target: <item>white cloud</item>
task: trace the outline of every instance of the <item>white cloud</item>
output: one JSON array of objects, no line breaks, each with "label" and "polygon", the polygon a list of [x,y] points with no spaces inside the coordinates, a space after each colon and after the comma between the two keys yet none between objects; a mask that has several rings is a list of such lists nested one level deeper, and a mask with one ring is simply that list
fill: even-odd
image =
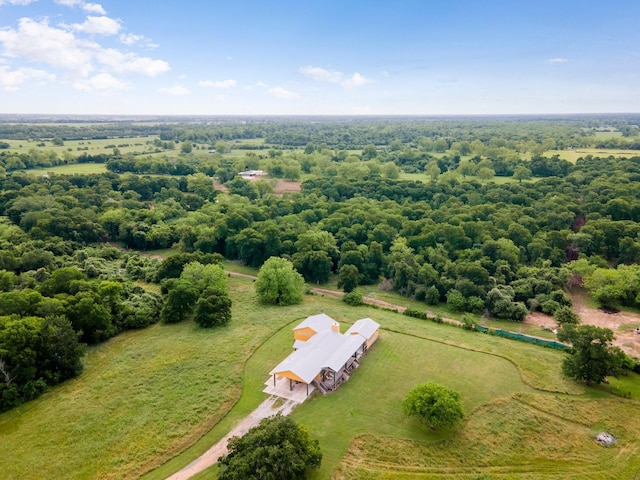
[{"label": "white cloud", "polygon": [[207,80],[198,82],[198,86],[202,87],[215,88],[221,89],[224,88],[230,88],[236,86],[237,81],[233,79],[228,79],[221,81],[215,81]]},{"label": "white cloud", "polygon": [[121,28],[121,24],[120,20],[116,20],[105,16],[88,16],[83,24],[73,24],[72,28],[77,31],[85,33],[109,36],[117,34]]},{"label": "white cloud", "polygon": [[349,78],[344,80],[341,84],[346,88],[355,88],[363,86],[368,84],[373,83],[373,80],[367,79],[357,72]]},{"label": "white cloud", "polygon": [[170,70],[169,64],[162,60],[157,60],[146,57],[140,57],[134,53],[124,53],[118,50],[112,49],[103,49],[96,54],[96,59],[102,64],[108,67],[118,73],[135,73],[147,76],[154,77],[164,73]]},{"label": "white cloud", "polygon": [[320,81],[324,81],[332,83],[341,83],[343,76],[342,72],[327,70],[320,67],[307,66],[300,68],[300,72],[305,76],[313,80]]},{"label": "white cloud", "polygon": [[172,87],[167,87],[158,89],[158,92],[161,93],[178,96],[182,96],[190,94],[190,91],[185,87],[180,85],[176,85]]},{"label": "white cloud", "polygon": [[106,15],[107,12],[105,10],[101,4],[91,3],[85,3],[81,6],[83,10],[88,13],[92,13],[102,15]]},{"label": "white cloud", "polygon": [[268,86],[269,85],[261,81],[260,81],[255,85],[258,87],[263,88],[267,88]]},{"label": "white cloud", "polygon": [[25,6],[38,0],[0,0],[0,6],[5,5]]},{"label": "white cloud", "polygon": [[70,32],[61,29],[50,27],[47,19],[37,22],[29,18],[22,18],[19,22],[18,30],[6,29],[0,30],[0,41],[4,46],[6,55],[13,57],[22,57],[32,61],[44,63],[54,67],[62,68],[82,76],[88,75],[93,70],[91,59],[93,54],[92,50],[100,47],[96,44],[78,39]]},{"label": "white cloud", "polygon": [[65,6],[72,7],[76,5],[79,5],[83,3],[82,0],[54,0],[54,3]]},{"label": "white cloud", "polygon": [[287,100],[292,100],[299,99],[300,95],[294,92],[287,90],[282,87],[275,87],[268,90],[269,93],[279,98]]},{"label": "white cloud", "polygon": [[112,92],[124,90],[129,87],[126,83],[119,80],[108,73],[100,73],[86,80],[80,80],[74,83],[75,87],[81,90],[89,91]]},{"label": "white cloud", "polygon": [[120,42],[124,44],[129,46],[133,45],[138,44],[146,48],[156,48],[159,46],[148,39],[142,35],[139,35],[131,33],[121,34],[119,37]]},{"label": "white cloud", "polygon": [[54,74],[41,70],[29,68],[20,68],[16,70],[10,70],[8,66],[0,66],[0,85],[4,90],[9,91],[17,90],[21,84],[29,80],[55,81],[56,77]]},{"label": "white cloud", "polygon": [[96,68],[99,63],[105,73],[131,73],[154,77],[169,71],[170,67],[166,61],[147,57],[142,57],[132,52],[125,52],[111,48],[105,48],[94,41],[77,37],[73,32],[60,28],[50,27],[47,18],[38,22],[28,18],[22,18],[17,29],[8,28],[0,29],[0,43],[4,48],[4,53],[7,58],[21,58],[33,62],[45,64],[55,68],[64,70],[72,77],[87,78]]},{"label": "white cloud", "polygon": [[106,15],[106,11],[101,4],[84,2],[83,0],[54,0],[54,3],[64,6],[71,7],[79,6],[87,13],[92,13],[102,15]]},{"label": "white cloud", "polygon": [[351,77],[345,78],[343,73],[338,71],[324,69],[320,67],[308,66],[299,68],[301,73],[306,77],[316,81],[332,83],[341,85],[345,88],[354,88],[363,86],[367,84],[373,83],[373,80],[368,79],[356,72]]},{"label": "white cloud", "polygon": [[547,60],[547,63],[552,64],[557,64],[566,63],[570,61],[566,58],[558,57],[554,58],[551,58]]}]

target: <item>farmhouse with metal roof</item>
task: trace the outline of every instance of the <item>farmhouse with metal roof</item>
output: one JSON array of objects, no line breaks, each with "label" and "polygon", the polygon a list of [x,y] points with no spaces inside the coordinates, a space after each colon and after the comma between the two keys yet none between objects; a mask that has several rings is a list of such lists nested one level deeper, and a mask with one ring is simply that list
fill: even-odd
[{"label": "farmhouse with metal roof", "polygon": [[[361,319],[354,323],[344,334],[340,333],[340,325],[326,314],[319,314],[307,318],[294,328],[294,351],[270,372],[273,377],[273,389],[279,381],[288,380],[290,390],[301,384],[305,384],[307,395],[317,388],[324,394],[334,390],[342,383],[348,379],[351,372],[358,367],[361,358],[378,338],[379,324],[369,318]],[[271,381],[268,380],[266,392],[270,390]]]}]

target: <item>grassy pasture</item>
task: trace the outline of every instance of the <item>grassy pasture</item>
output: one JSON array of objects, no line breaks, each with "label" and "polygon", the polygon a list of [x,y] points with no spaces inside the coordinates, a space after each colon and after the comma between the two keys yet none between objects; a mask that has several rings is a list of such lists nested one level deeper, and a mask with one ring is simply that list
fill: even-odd
[{"label": "grassy pasture", "polygon": [[[294,417],[320,439],[325,458],[321,469],[313,478],[329,478],[333,472],[346,478],[392,478],[393,471],[424,473],[425,455],[439,455],[436,464],[440,469],[467,449],[476,449],[467,463],[483,474],[506,472],[508,478],[519,478],[523,449],[517,449],[522,433],[537,432],[536,418],[560,417],[554,430],[542,430],[547,440],[562,436],[566,426],[576,424],[571,408],[563,406],[565,402],[587,401],[599,414],[588,418],[561,447],[567,457],[566,472],[580,473],[576,462],[594,451],[581,452],[592,429],[610,424],[626,449],[622,456],[626,461],[639,452],[630,447],[632,438],[640,446],[640,435],[630,426],[621,434],[617,425],[624,425],[631,408],[639,409],[637,400],[619,400],[602,390],[588,390],[588,395],[565,395],[582,393],[586,390],[562,377],[559,366],[563,354],[548,349],[411,318],[371,307],[346,307],[343,303],[326,297],[306,296],[301,306],[277,308],[257,304],[251,279],[230,277],[229,284],[234,303],[232,323],[224,329],[202,330],[190,322],[176,325],[159,325],[122,335],[90,351],[83,374],[18,409],[0,415],[0,438],[8,445],[20,445],[0,459],[2,479],[43,478],[135,478],[175,456],[172,460],[143,477],[147,480],[165,478],[201,454],[266,397],[260,391],[270,369],[291,351],[292,326],[303,317],[323,311],[340,321],[344,331],[355,319],[370,316],[383,326],[380,339],[351,378],[337,393],[324,397],[314,397],[294,411]],[[461,391],[468,419],[459,431],[434,433],[424,429],[416,421],[403,418],[398,402],[415,383],[429,380],[439,381]],[[551,467],[539,457],[521,467],[528,472],[546,472]],[[384,455],[387,447],[401,455],[403,470],[398,470]],[[500,453],[488,443],[495,430],[507,444]],[[598,458],[604,461],[619,450],[604,450]],[[482,451],[495,457],[487,466]],[[537,393],[534,387],[562,393]],[[487,437],[483,450],[474,443]],[[210,478],[211,469],[196,478]],[[515,417],[506,416],[505,412],[522,413]],[[537,413],[541,406],[551,413]],[[379,450],[369,450],[366,441]],[[412,457],[417,448],[422,456]],[[598,417],[606,409],[608,417]],[[452,474],[468,472],[460,468]]]},{"label": "grassy pasture", "polygon": [[628,158],[636,156],[640,156],[640,150],[608,149],[586,148],[579,148],[581,149],[569,150],[552,150],[545,152],[544,156],[550,157],[554,155],[558,155],[560,159],[564,159],[574,164],[579,158],[589,155],[596,157],[603,157],[605,158],[610,156],[617,157]]},{"label": "grassy pasture", "polygon": [[[533,394],[517,394],[507,398],[500,398],[478,408],[459,431],[446,440],[440,441],[401,439],[377,435],[362,435],[352,442],[335,477],[342,479],[486,479],[508,478],[513,479],[635,479],[640,469],[640,423],[628,420],[638,415],[638,402],[611,398],[575,398]],[[600,447],[592,438],[602,430],[613,432],[619,443],[610,448]]]},{"label": "grassy pasture", "polygon": [[94,163],[76,163],[74,164],[63,165],[38,169],[33,169],[25,170],[23,171],[36,176],[43,176],[48,174],[63,175],[81,175],[98,174],[107,172],[106,164]]},{"label": "grassy pasture", "polygon": [[42,142],[31,140],[0,140],[10,144],[10,148],[4,151],[19,153],[26,153],[33,149],[45,151],[52,151],[61,156],[63,152],[67,152],[75,156],[85,153],[91,155],[95,155],[103,153],[112,153],[114,146],[119,149],[122,154],[135,153],[147,153],[155,151],[155,147],[151,143],[157,136],[148,136],[146,137],[135,137],[85,140],[65,140],[63,146],[54,146],[51,141],[44,141],[45,146],[36,146]]},{"label": "grassy pasture", "polygon": [[[494,183],[498,185],[513,183],[517,183],[519,181],[511,177],[499,176],[495,176],[488,180],[484,180],[477,176],[469,175],[465,177],[461,175],[456,175],[459,182],[474,180],[482,184]],[[431,183],[432,177],[424,173],[409,173],[401,172],[399,178],[403,180],[417,181],[427,183]],[[529,180],[525,180],[524,182],[535,182],[541,179],[538,177],[534,177]]]}]

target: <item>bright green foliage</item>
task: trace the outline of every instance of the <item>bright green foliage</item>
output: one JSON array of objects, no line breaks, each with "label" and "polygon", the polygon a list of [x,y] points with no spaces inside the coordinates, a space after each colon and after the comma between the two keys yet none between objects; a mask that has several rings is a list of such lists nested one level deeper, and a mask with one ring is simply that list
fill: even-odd
[{"label": "bright green foliage", "polygon": [[228,442],[229,454],[219,460],[220,470],[218,480],[301,480],[306,478],[306,472],[309,467],[319,467],[322,457],[318,440],[311,440],[306,429],[296,424],[290,417],[279,415],[263,419],[259,425],[251,429],[242,437],[234,437]]},{"label": "bright green foliage", "polygon": [[179,278],[188,282],[200,291],[213,287],[214,288],[222,289],[226,288],[226,277],[221,265],[213,264],[204,265],[198,262],[193,262],[186,264]]},{"label": "bright green foliage", "polygon": [[576,326],[572,324],[567,324],[558,332],[558,340],[572,343],[574,352],[563,360],[562,368],[564,375],[589,384],[597,384],[603,382],[607,376],[619,376],[625,355],[619,348],[610,345],[614,338],[611,329],[597,327],[592,325],[584,325]]},{"label": "bright green foliage", "polygon": [[345,293],[343,297],[343,302],[351,306],[359,306],[364,304],[363,298],[361,294],[356,291],[350,291],[352,292]]},{"label": "bright green foliage", "polygon": [[619,265],[616,269],[598,268],[584,278],[585,285],[590,291],[594,299],[600,302],[602,305],[610,307],[629,306],[635,307],[640,306],[640,267],[637,265]]},{"label": "bright green foliage", "polygon": [[454,426],[461,421],[464,416],[459,393],[445,386],[432,382],[428,382],[423,384],[419,384],[410,391],[403,401],[403,408],[407,416],[417,416],[431,427],[436,428],[449,427]]},{"label": "bright green foliage", "polygon": [[455,289],[451,289],[447,294],[447,304],[453,311],[460,312],[465,311],[466,306],[466,302],[464,297],[461,292]]},{"label": "bright green foliage", "polygon": [[304,279],[293,267],[292,263],[285,259],[277,257],[270,257],[264,264],[259,271],[258,278],[255,283],[255,287],[258,297],[261,302],[283,306],[297,304],[302,301]]}]

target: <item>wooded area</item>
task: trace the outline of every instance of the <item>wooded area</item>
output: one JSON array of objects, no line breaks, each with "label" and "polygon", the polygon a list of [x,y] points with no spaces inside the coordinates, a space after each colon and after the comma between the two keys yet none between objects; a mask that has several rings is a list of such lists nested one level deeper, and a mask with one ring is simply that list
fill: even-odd
[{"label": "wooded area", "polygon": [[[519,321],[531,310],[551,315],[572,303],[566,292],[571,285],[585,285],[597,301],[612,308],[640,306],[640,190],[640,156],[586,155],[572,164],[553,151],[583,147],[630,149],[640,148],[639,117],[440,119],[397,118],[349,119],[230,119],[204,123],[113,123],[81,125],[0,124],[0,137],[8,147],[0,149],[0,216],[0,411],[37,396],[45,388],[80,372],[83,344],[96,344],[126,329],[141,328],[159,320],[176,321],[191,315],[198,297],[198,316],[206,326],[217,323],[209,313],[214,308],[230,309],[222,286],[213,281],[192,292],[181,278],[183,266],[197,261],[202,269],[225,258],[258,268],[271,256],[288,258],[309,283],[325,283],[336,274],[348,289],[377,283],[430,305],[446,302],[452,310]],[[49,146],[136,135],[157,137],[143,143],[155,153],[121,154],[117,145],[98,153],[69,149],[57,154]],[[106,163],[108,174],[34,176],[24,169],[87,162]],[[263,169],[270,177],[300,180],[300,191],[276,194],[270,180],[245,180],[236,174],[247,169]],[[173,248],[183,253],[162,262],[137,251]],[[182,288],[180,298],[194,297],[185,307],[172,300],[171,288]],[[142,288],[138,282],[160,283],[164,279],[162,295]],[[22,153],[17,142],[34,145]],[[53,345],[66,356],[46,350]]]}]

